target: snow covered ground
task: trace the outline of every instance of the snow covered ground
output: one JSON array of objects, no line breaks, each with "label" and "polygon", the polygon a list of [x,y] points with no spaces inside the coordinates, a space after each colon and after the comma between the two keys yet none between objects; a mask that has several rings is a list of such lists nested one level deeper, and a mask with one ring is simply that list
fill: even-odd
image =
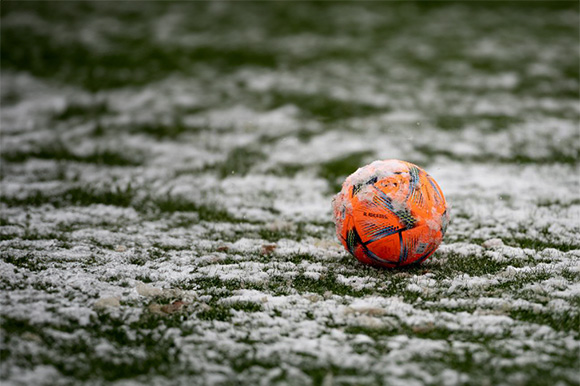
[{"label": "snow covered ground", "polygon": [[[2,2],[1,58],[0,379],[8,385],[106,384],[309,385],[578,385],[580,381],[580,190],[579,7],[577,2],[529,3],[224,3]],[[438,181],[451,207],[451,225],[438,252],[420,267],[388,271],[363,266],[344,251],[335,238],[330,203],[345,176],[370,161],[389,158],[405,159],[423,167]]]}]

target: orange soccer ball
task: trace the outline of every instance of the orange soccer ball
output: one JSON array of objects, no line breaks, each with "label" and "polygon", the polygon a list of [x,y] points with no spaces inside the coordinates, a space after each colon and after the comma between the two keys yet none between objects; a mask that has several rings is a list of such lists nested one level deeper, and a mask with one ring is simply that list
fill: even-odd
[{"label": "orange soccer ball", "polygon": [[343,184],[341,192],[333,198],[333,210],[337,236],[347,250],[363,263],[392,268],[422,262],[432,255],[440,244],[445,233],[449,218],[447,205],[442,192],[435,180],[426,171],[411,163],[393,159],[381,161],[376,161],[359,169],[347,178]]}]

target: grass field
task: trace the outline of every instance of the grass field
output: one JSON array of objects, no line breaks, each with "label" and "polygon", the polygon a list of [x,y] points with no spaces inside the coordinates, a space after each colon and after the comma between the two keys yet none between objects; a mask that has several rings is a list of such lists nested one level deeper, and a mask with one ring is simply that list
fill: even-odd
[{"label": "grass field", "polygon": [[[236,2],[1,2],[0,380],[7,385],[173,385],[580,385],[580,189],[579,2]],[[441,248],[423,266],[385,271],[363,266],[344,251],[334,236],[330,202],[346,176],[368,162],[391,157],[420,164],[438,181],[451,207],[451,222]]]}]

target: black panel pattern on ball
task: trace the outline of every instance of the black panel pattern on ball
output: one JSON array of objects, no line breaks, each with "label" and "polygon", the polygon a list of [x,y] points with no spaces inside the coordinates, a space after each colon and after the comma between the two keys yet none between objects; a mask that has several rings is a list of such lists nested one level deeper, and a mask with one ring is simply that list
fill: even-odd
[{"label": "black panel pattern on ball", "polygon": [[435,193],[435,197],[434,197],[436,204],[438,204],[445,200],[443,198],[443,197],[438,188],[435,182],[431,176],[429,175],[427,175],[427,179],[432,187]]},{"label": "black panel pattern on ball", "polygon": [[358,247],[364,253],[366,257],[380,264],[384,265],[386,264],[396,266],[400,264],[398,262],[394,262],[387,260],[381,258],[371,251],[368,248],[365,243],[362,242],[362,240],[355,227],[354,227],[347,231],[347,236],[345,240],[348,250],[352,255],[356,257],[356,252]]},{"label": "black panel pattern on ball", "polygon": [[413,262],[413,264],[417,264],[417,265],[424,261],[426,259],[437,249],[438,245],[437,243],[433,243],[431,244],[430,244],[426,251],[423,255]]},{"label": "black panel pattern on ball", "polygon": [[418,167],[413,166],[409,168],[409,173],[410,177],[409,182],[409,190],[406,198],[407,202],[409,199],[418,205],[423,206],[424,199],[421,190],[418,185],[420,177],[421,171]]},{"label": "black panel pattern on ball", "polygon": [[351,197],[353,197],[361,191],[364,186],[375,184],[378,180],[378,177],[376,176],[363,183],[355,185],[353,185],[352,190]]},{"label": "black panel pattern on ball", "polygon": [[367,256],[373,260],[381,264],[386,264],[394,266],[398,266],[399,264],[398,262],[394,262],[387,260],[381,258],[374,253],[365,246],[364,247],[364,251]]},{"label": "black panel pattern on ball", "polygon": [[412,216],[411,212],[407,209],[395,209],[392,202],[392,199],[386,194],[378,188],[374,187],[377,194],[373,197],[373,203],[391,212],[396,215],[402,224],[404,225],[405,229],[409,229],[413,228],[416,224],[417,220]]},{"label": "black panel pattern on ball", "polygon": [[362,245],[362,241],[358,233],[355,228],[351,228],[351,229],[347,231],[346,243],[349,251],[351,254],[355,255],[355,251],[358,246]]},{"label": "black panel pattern on ball", "polygon": [[400,249],[399,264],[405,263],[408,258],[409,252],[415,253],[417,244],[418,238],[417,236],[408,236],[403,238],[403,232],[399,232]]},{"label": "black panel pattern on ball", "polygon": [[400,231],[406,229],[389,225],[382,225],[378,224],[374,221],[365,221],[361,224],[365,235],[369,237],[368,241],[364,244],[369,244],[396,233]]}]

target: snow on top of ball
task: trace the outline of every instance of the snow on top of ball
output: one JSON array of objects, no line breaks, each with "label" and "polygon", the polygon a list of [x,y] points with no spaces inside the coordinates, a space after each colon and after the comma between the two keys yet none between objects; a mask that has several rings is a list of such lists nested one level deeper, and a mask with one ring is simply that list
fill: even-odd
[{"label": "snow on top of ball", "polygon": [[398,172],[404,173],[408,172],[408,167],[406,163],[402,161],[393,159],[389,159],[385,160],[376,160],[369,164],[358,169],[346,179],[345,183],[353,185],[363,184],[376,177],[379,180],[390,176]]}]

